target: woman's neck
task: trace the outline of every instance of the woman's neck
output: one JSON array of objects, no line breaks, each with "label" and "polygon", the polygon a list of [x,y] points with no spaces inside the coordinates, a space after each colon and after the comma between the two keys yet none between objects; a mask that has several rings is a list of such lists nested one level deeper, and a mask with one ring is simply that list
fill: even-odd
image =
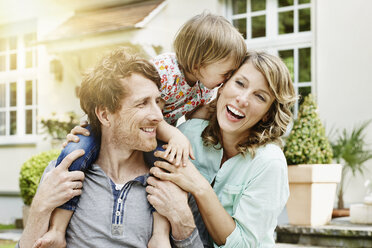
[{"label": "woman's neck", "polygon": [[221,135],[222,137],[222,145],[224,153],[223,158],[224,161],[222,163],[238,154],[239,153],[237,149],[236,148],[238,141],[237,137],[232,135],[222,133]]}]

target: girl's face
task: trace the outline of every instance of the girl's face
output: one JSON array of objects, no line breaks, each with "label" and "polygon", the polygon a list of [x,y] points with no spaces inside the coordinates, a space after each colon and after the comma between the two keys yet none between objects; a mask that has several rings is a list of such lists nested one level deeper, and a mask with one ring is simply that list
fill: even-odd
[{"label": "girl's face", "polygon": [[227,134],[232,135],[238,139],[246,135],[250,128],[251,128],[262,119],[266,118],[269,110],[275,98],[272,94],[268,84],[262,73],[257,70],[251,62],[247,62],[241,66],[238,70],[224,85],[220,90],[220,95],[217,104],[217,117],[222,134]]},{"label": "girl's face", "polygon": [[221,85],[223,83],[231,76],[231,72],[234,68],[234,62],[233,58],[229,57],[218,61],[212,64],[206,65],[208,66],[202,66],[199,71],[195,72],[195,76],[203,85],[209,89],[212,89],[216,87]]}]

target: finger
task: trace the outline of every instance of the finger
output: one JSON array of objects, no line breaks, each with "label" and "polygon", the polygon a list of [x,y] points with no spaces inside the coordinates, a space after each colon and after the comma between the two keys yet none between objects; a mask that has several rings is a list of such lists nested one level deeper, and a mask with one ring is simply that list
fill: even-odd
[{"label": "finger", "polygon": [[183,154],[183,158],[182,165],[185,166],[186,166],[188,158],[189,158],[189,151],[186,149]]},{"label": "finger", "polygon": [[85,121],[80,121],[80,125],[81,127],[85,127],[88,126],[88,121],[84,120]]},{"label": "finger", "polygon": [[68,142],[66,141],[65,140],[62,144],[62,147],[65,148],[67,146]]},{"label": "finger", "polygon": [[83,185],[82,182],[78,181],[73,181],[75,182],[71,182],[71,186],[73,190],[77,190],[82,188]]},{"label": "finger", "polygon": [[149,184],[146,188],[146,192],[149,194],[153,195],[155,192],[155,187],[154,187],[150,185]]},{"label": "finger", "polygon": [[68,173],[69,177],[69,180],[74,181],[80,181],[82,182],[84,180],[85,176],[84,172],[80,171],[72,171]]},{"label": "finger", "polygon": [[171,152],[170,153],[167,157],[167,159],[169,162],[173,162],[174,158],[175,158],[177,151],[177,149],[176,148],[172,148]]},{"label": "finger", "polygon": [[182,149],[178,149],[177,152],[175,164],[175,166],[179,166],[183,157],[183,151]]},{"label": "finger", "polygon": [[79,137],[73,134],[69,133],[70,134],[67,134],[66,138],[67,142],[79,142]]},{"label": "finger", "polygon": [[151,173],[156,177],[161,180],[168,181],[173,181],[173,175],[169,173],[161,171],[160,169],[156,167],[152,167],[150,170]]},{"label": "finger", "polygon": [[163,158],[167,158],[169,153],[171,152],[172,147],[167,145],[166,144],[166,149],[163,153],[162,156]]},{"label": "finger", "polygon": [[82,189],[77,189],[73,190],[73,197],[72,198],[76,196],[78,196],[82,194]]},{"label": "finger", "polygon": [[148,176],[147,183],[150,185],[156,187],[156,182],[157,184],[158,179],[154,178],[156,177],[151,176],[149,178]]},{"label": "finger", "polygon": [[57,169],[67,170],[69,168],[73,161],[85,154],[84,150],[80,149],[79,149],[77,150],[76,150],[67,155],[62,161],[56,168]]},{"label": "finger", "polygon": [[192,147],[190,144],[189,149],[189,155],[192,160],[195,160],[195,158]]},{"label": "finger", "polygon": [[[164,170],[166,170],[162,172],[168,173],[169,172],[173,172],[178,168],[169,163],[164,161],[156,161],[154,164],[155,166]],[[154,166],[153,168],[155,168]]]},{"label": "finger", "polygon": [[79,126],[75,126],[71,131],[72,134],[80,134],[85,136],[89,136],[90,134],[89,130],[83,127]]}]

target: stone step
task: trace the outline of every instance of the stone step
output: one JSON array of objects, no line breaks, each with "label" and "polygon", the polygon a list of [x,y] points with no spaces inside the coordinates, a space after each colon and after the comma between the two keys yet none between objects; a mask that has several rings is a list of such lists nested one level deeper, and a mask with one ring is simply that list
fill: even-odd
[{"label": "stone step", "polygon": [[294,226],[286,224],[284,225],[279,225],[276,230],[277,240],[278,243],[284,243],[304,245],[308,245],[330,247],[372,247],[372,225],[362,225],[349,223],[349,217],[345,217],[341,218],[337,218],[332,220],[330,224],[318,227],[300,226]]}]

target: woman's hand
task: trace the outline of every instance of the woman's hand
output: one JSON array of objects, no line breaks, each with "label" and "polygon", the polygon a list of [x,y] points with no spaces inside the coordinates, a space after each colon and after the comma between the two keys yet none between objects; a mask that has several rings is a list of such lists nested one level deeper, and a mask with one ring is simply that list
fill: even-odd
[{"label": "woman's hand", "polygon": [[[177,167],[167,162],[163,161],[159,161],[155,162],[155,167],[151,167],[150,171],[154,176],[162,180],[170,181],[176,184],[180,187],[187,192],[189,192],[194,195],[210,186],[208,182],[199,172],[191,162],[187,159],[186,166]],[[154,156],[164,158],[164,152],[160,151],[155,151]]]},{"label": "woman's hand", "polygon": [[65,141],[62,143],[62,147],[65,148],[69,142],[79,142],[79,137],[76,135],[79,134],[86,136],[89,136],[90,134],[89,130],[85,128],[88,124],[88,122],[86,121],[82,121],[80,124],[80,126],[75,126],[66,137],[66,141]]}]

